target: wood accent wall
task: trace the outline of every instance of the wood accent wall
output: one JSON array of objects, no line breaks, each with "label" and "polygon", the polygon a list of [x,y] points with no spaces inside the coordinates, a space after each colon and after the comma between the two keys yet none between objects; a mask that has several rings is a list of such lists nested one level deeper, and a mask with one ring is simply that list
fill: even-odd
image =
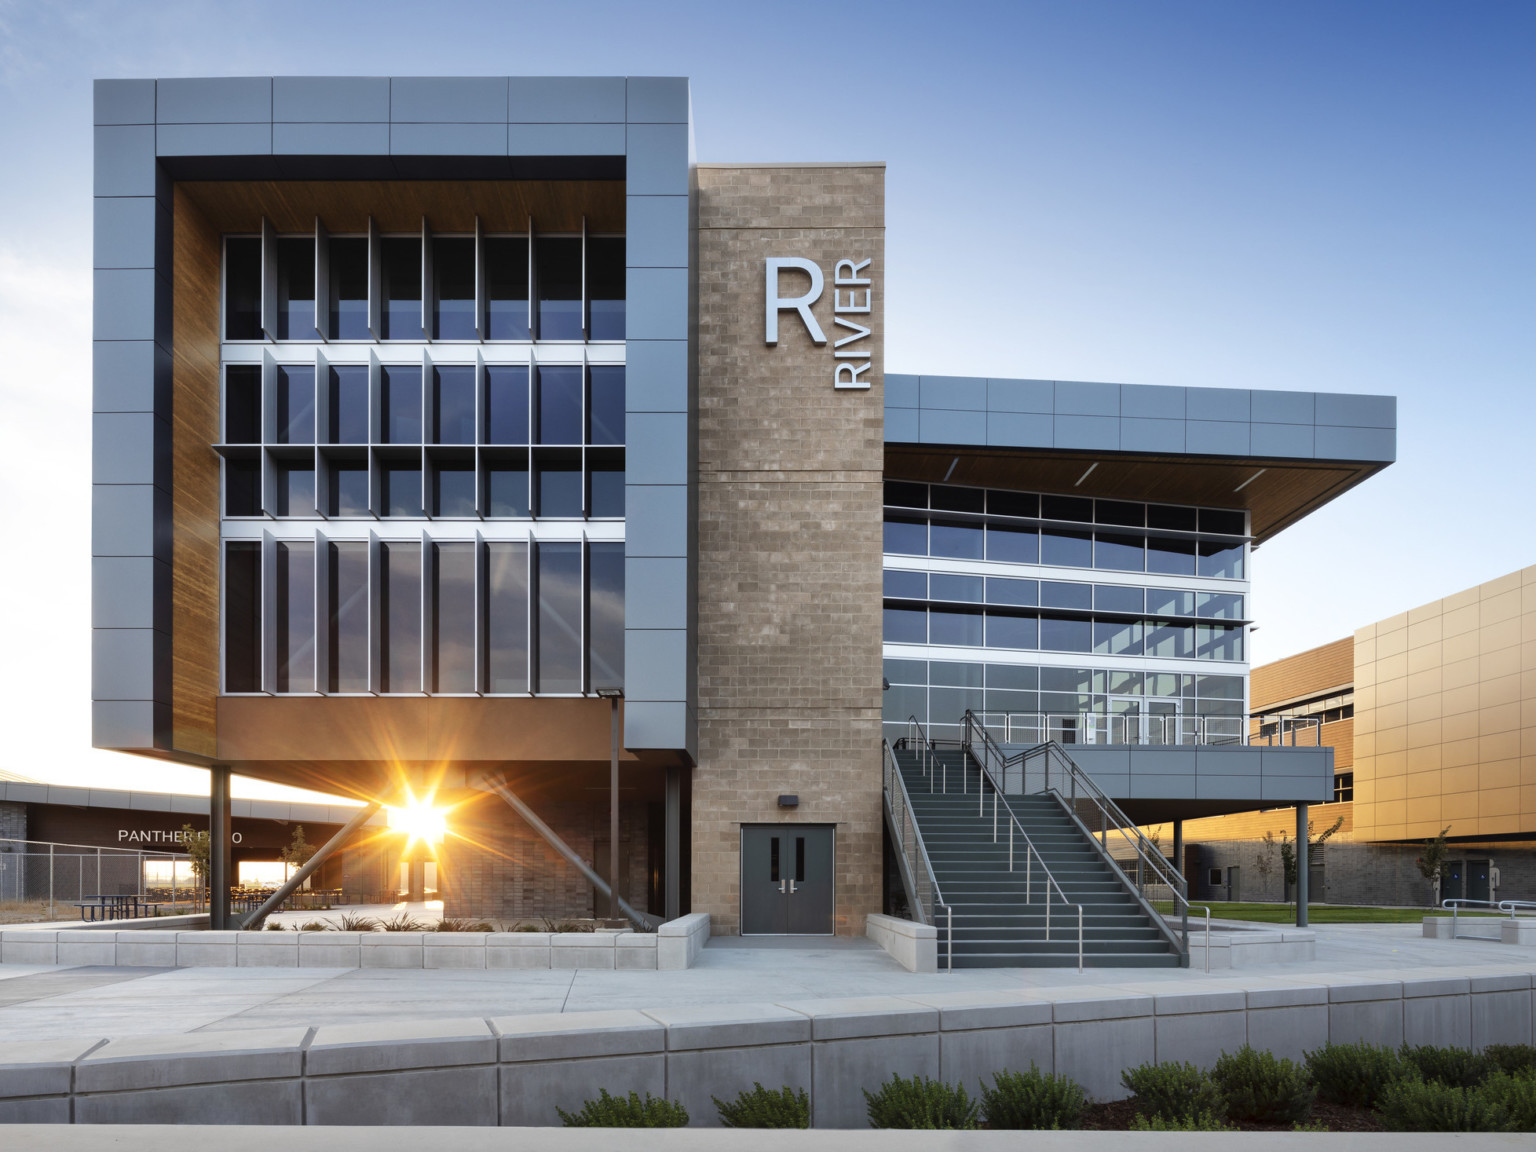
[{"label": "wood accent wall", "polygon": [[216,711],[219,683],[219,462],[210,446],[218,440],[219,398],[219,302],[220,234],[180,186],[174,192],[173,215],[172,516],[172,745],[176,751],[207,758],[216,755]]},{"label": "wood accent wall", "polygon": [[473,232],[476,216],[488,232],[525,232],[531,216],[538,231],[580,232],[584,216],[590,232],[625,232],[626,215],[624,181],[483,181],[186,181],[177,186],[178,194],[186,192],[218,233],[259,231],[264,214],[279,232],[312,233],[317,216],[332,233],[365,233],[370,214],[384,232],[418,232],[424,216],[432,229],[447,232]]},{"label": "wood accent wall", "polygon": [[1352,636],[1252,669],[1250,677],[1250,711],[1258,711],[1280,702],[1315,696],[1339,687],[1353,684],[1355,640]]}]

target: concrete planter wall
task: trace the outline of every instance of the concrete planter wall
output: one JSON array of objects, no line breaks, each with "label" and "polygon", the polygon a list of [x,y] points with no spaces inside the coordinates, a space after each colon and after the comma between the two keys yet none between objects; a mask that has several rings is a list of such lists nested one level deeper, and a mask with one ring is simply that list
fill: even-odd
[{"label": "concrete planter wall", "polygon": [[1400,980],[1369,976],[1332,976],[1314,982],[1265,979],[1246,989],[1192,981],[1155,993],[1082,986],[979,992],[448,1020],[410,1020],[218,1033],[0,1044],[0,1122],[557,1126],[557,1106],[572,1111],[600,1091],[664,1094],[685,1104],[696,1126],[718,1123],[709,1097],[731,1098],[757,1081],[808,1089],[816,1128],[863,1128],[867,1122],[861,1089],[874,1089],[893,1074],[938,1076],[971,1088],[1000,1069],[1038,1066],[1073,1078],[1098,1100],[1124,1097],[1120,1071],[1147,1061],[1190,1061],[1203,1066],[1246,1042],[1294,1059],[1328,1041],[1471,1046],[1533,1042],[1533,987],[1530,973],[1485,971],[1456,977]]},{"label": "concrete planter wall", "polygon": [[938,931],[936,927],[881,914],[872,914],[867,917],[866,934],[910,972],[935,973],[938,967]]},{"label": "concrete planter wall", "polygon": [[196,931],[120,927],[10,928],[0,931],[0,962],[10,963],[147,967],[279,967],[431,969],[564,969],[677,970],[692,967],[710,930],[707,914],[695,914],[661,925],[656,933],[614,932],[580,933],[407,933],[315,931]]},{"label": "concrete planter wall", "polygon": [[1213,924],[1208,946],[1203,923],[1197,928],[1192,916],[1190,934],[1190,970],[1203,970],[1207,967],[1206,948],[1210,948],[1209,969],[1213,971],[1247,967],[1251,965],[1310,961],[1315,959],[1316,934],[1308,929],[1278,928],[1271,930],[1235,928]]}]

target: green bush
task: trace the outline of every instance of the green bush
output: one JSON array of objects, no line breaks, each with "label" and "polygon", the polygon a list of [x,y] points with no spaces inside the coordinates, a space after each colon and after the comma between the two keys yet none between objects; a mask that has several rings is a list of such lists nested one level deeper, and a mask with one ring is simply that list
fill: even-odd
[{"label": "green bush", "polygon": [[907,1079],[895,1075],[874,1094],[864,1091],[871,1128],[880,1129],[934,1129],[955,1130],[976,1128],[978,1104],[970,1099],[964,1088],[919,1076]]},{"label": "green bush", "polygon": [[1226,1124],[1219,1115],[1204,1112],[1195,1115],[1172,1118],[1154,1115],[1139,1114],[1133,1118],[1128,1127],[1130,1131],[1238,1131],[1235,1127]]},{"label": "green bush", "polygon": [[[1427,1132],[1498,1132],[1511,1130],[1513,1117],[1501,1092],[1502,1084],[1491,1091],[1449,1085],[1433,1080],[1426,1081],[1410,1077],[1397,1081],[1385,1090],[1378,1105],[1384,1127],[1390,1131]],[[1500,1081],[1511,1080],[1505,1075]]]},{"label": "green bush", "polygon": [[996,1074],[991,1089],[983,1085],[980,1103],[981,1113],[992,1129],[1075,1129],[1086,1104],[1085,1093],[1079,1085],[1067,1077],[1041,1072],[1032,1062],[1028,1072],[1006,1070]]},{"label": "green bush", "polygon": [[1502,1108],[1507,1115],[1507,1131],[1520,1132],[1536,1132],[1536,1069],[1526,1069],[1514,1074],[1496,1068],[1475,1091],[1488,1105]]},{"label": "green bush", "polygon": [[1401,1053],[1405,1073],[1453,1087],[1471,1087],[1482,1082],[1488,1071],[1488,1062],[1481,1055],[1464,1048],[1424,1045],[1411,1047],[1404,1044]]},{"label": "green bush", "polygon": [[1488,1045],[1481,1054],[1490,1064],[1490,1072],[1497,1068],[1512,1074],[1536,1071],[1536,1046],[1523,1044],[1507,1044],[1503,1045]]},{"label": "green bush", "polygon": [[625,1097],[610,1096],[606,1090],[600,1090],[599,1099],[586,1101],[581,1110],[573,1114],[556,1107],[565,1127],[660,1128],[685,1127],[689,1121],[688,1113],[680,1103],[650,1096],[648,1092],[643,1099],[633,1090]]},{"label": "green bush", "polygon": [[1165,1062],[1144,1064],[1122,1072],[1122,1084],[1133,1093],[1138,1115],[1169,1121],[1194,1120],[1204,1114],[1221,1121],[1227,1110],[1224,1095],[1207,1072],[1190,1063]]},{"label": "green bush", "polygon": [[1211,1071],[1211,1076],[1221,1090],[1227,1102],[1227,1114],[1233,1120],[1267,1124],[1292,1124],[1307,1120],[1318,1092],[1304,1066],[1290,1060],[1276,1057],[1272,1052],[1255,1050],[1247,1044],[1234,1053],[1223,1053]]},{"label": "green bush", "polygon": [[443,917],[435,927],[436,932],[475,933],[490,933],[496,930],[495,925],[485,921],[476,921],[458,918]]},{"label": "green bush", "polygon": [[731,1128],[777,1129],[806,1129],[810,1127],[810,1109],[808,1095],[804,1089],[796,1090],[786,1085],[776,1092],[764,1088],[759,1082],[754,1082],[754,1090],[741,1092],[734,1101],[728,1103],[711,1096],[724,1127]]},{"label": "green bush", "polygon": [[1305,1060],[1323,1101],[1346,1106],[1373,1107],[1385,1088],[1403,1075],[1403,1060],[1394,1049],[1361,1041],[1347,1044],[1326,1044],[1320,1049],[1305,1053]]}]

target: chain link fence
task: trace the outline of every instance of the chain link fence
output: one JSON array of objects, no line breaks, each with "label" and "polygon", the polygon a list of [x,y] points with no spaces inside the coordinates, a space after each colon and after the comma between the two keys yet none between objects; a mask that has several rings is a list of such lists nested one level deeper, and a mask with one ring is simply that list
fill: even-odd
[{"label": "chain link fence", "polygon": [[187,854],[0,838],[0,923],[83,920],[87,906],[99,909],[104,903],[134,896],[145,905],[158,905],[158,915],[196,912],[206,908],[206,897]]}]

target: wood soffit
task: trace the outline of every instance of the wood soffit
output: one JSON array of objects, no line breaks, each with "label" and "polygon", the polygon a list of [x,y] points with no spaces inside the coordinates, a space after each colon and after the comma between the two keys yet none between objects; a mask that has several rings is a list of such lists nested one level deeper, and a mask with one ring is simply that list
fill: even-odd
[{"label": "wood soffit", "polygon": [[1147,455],[1127,453],[1056,452],[1044,450],[887,446],[885,478],[965,485],[1003,487],[1029,491],[1245,510],[1252,512],[1254,541],[1259,544],[1375,473],[1386,465],[1341,462]]},{"label": "wood soffit", "polygon": [[360,181],[185,181],[177,184],[220,233],[259,232],[264,214],[279,233],[312,233],[317,216],[331,233],[366,233],[370,214],[382,232],[416,232],[425,216],[432,231],[473,232],[477,215],[487,232],[523,232],[532,217],[536,230],[548,232],[580,232],[584,216],[590,232],[625,232],[625,182],[615,180],[555,181],[474,180]]}]

